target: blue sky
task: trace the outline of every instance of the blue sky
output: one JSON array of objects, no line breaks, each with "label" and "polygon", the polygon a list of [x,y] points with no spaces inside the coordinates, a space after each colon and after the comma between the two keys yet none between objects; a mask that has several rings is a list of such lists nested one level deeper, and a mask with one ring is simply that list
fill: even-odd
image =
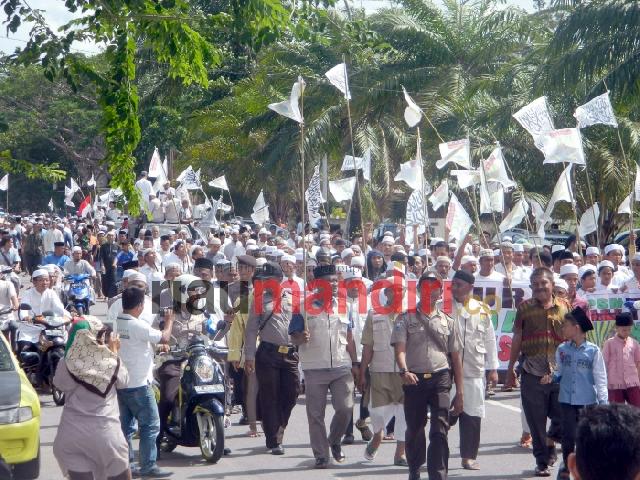
[{"label": "blue sky", "polygon": [[[50,26],[56,29],[73,19],[73,15],[65,8],[63,0],[30,0],[29,4],[32,8],[44,10],[44,15]],[[22,47],[27,39],[30,27],[23,24],[16,34],[10,34],[8,39],[5,27],[0,29],[0,52],[4,52],[5,54],[12,53],[16,47]],[[362,7],[369,11],[373,11],[379,8],[390,5],[390,0],[350,0],[350,3],[357,8]],[[87,53],[94,53],[100,50],[95,44],[75,42],[74,48]],[[507,0],[507,4],[520,6],[528,10],[532,8],[532,0]],[[338,0],[339,5],[343,0]]]}]

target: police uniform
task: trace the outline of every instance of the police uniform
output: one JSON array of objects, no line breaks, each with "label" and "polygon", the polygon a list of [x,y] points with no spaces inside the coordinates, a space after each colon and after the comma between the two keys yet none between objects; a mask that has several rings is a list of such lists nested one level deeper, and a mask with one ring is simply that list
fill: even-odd
[{"label": "police uniform", "polygon": [[[244,344],[244,353],[245,361],[250,360],[255,361],[255,371],[258,383],[258,403],[262,419],[262,423],[267,448],[272,449],[272,453],[281,453],[282,438],[298,396],[298,355],[288,336],[293,313],[291,293],[283,290],[278,302],[271,296],[271,291],[265,288],[261,306],[254,303],[260,298],[254,298],[251,303],[246,329],[246,336]],[[268,263],[256,273],[256,279],[283,278],[280,266],[274,263]],[[258,335],[261,343],[256,347]]]},{"label": "police uniform", "polygon": [[[448,355],[461,350],[461,346],[457,322],[438,308],[429,315],[422,314],[419,304],[416,311],[400,314],[396,321],[391,339],[391,345],[405,344],[406,352],[406,369],[418,376],[418,383],[414,385],[404,385],[404,410],[407,427],[405,439],[407,460],[411,472],[418,472],[421,466],[427,461],[428,474],[429,480],[443,480],[447,478],[449,452],[447,434],[449,426],[450,391],[452,383]],[[425,430],[428,410],[431,414],[431,423],[429,435],[429,446],[425,456],[426,445]]]}]

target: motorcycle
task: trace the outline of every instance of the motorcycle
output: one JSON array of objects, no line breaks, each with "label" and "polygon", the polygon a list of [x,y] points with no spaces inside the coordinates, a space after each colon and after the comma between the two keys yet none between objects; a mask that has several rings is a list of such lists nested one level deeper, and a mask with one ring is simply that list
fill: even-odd
[{"label": "motorcycle", "polygon": [[203,458],[210,463],[215,463],[223,456],[225,438],[224,429],[226,394],[224,371],[218,360],[226,355],[226,350],[212,345],[207,337],[196,331],[186,330],[185,346],[176,346],[168,353],[172,358],[186,360],[181,376],[179,391],[166,429],[161,433],[160,450],[164,452],[172,452],[178,445],[190,447],[199,446]]},{"label": "motorcycle", "polygon": [[91,276],[87,274],[73,274],[64,276],[65,285],[64,290],[64,296],[66,299],[66,309],[69,311],[75,311],[80,316],[84,315],[89,313],[90,298],[91,294],[90,288],[86,281]]},{"label": "motorcycle", "polygon": [[[45,310],[41,315],[34,318],[35,325],[29,325],[40,329],[35,352],[33,348],[35,330],[29,341],[31,348],[20,349],[20,358],[24,370],[32,384],[38,384],[39,372],[44,381],[50,386],[54,403],[59,406],[64,405],[65,399],[64,393],[55,386],[53,381],[58,363],[64,356],[68,333],[66,327],[71,321]],[[31,310],[30,306],[26,304],[20,304],[20,310]],[[29,324],[22,321],[20,331]],[[18,341],[20,346],[20,335]]]}]

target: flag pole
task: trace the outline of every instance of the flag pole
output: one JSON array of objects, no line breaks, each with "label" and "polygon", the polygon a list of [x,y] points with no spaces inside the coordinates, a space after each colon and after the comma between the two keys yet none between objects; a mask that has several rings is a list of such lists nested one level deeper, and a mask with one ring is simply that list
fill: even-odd
[{"label": "flag pole", "polygon": [[[421,137],[419,127],[420,126],[416,125],[417,141],[417,153],[419,156],[421,177],[422,197],[421,199],[423,203],[423,213],[426,224],[425,225],[425,234],[424,243],[425,249],[428,249],[428,240],[430,236],[430,221],[428,211],[428,202],[426,194],[424,170],[424,164],[421,151]],[[429,269],[429,255],[426,255],[426,268]],[[413,240],[416,245],[417,238]],[[418,235],[417,229],[414,235]],[[414,252],[416,255],[418,252]]]},{"label": "flag pole", "polygon": [[[342,57],[344,68],[344,72],[346,91],[345,98],[347,106],[348,121],[351,144],[351,149],[355,172],[357,200],[360,216],[360,223],[361,233],[363,237],[363,244],[366,255],[367,238],[364,238],[365,233],[364,224],[364,213],[362,206],[359,177],[359,170],[355,162],[355,152],[352,121],[350,106],[350,90],[348,84],[348,78],[346,66],[346,59],[344,53]],[[365,263],[364,272],[366,276],[366,261]],[[362,168],[364,174],[364,158]]]},{"label": "flag pole", "polygon": [[299,149],[301,169],[301,182],[300,186],[301,218],[303,245],[303,279],[304,283],[303,296],[303,304],[302,309],[303,317],[304,331],[308,331],[306,301],[308,284],[307,281],[307,250],[305,246],[306,241],[305,224],[305,163],[304,140],[304,84],[301,84],[300,105],[300,111],[302,120],[299,124],[299,132],[300,136],[299,141]]},{"label": "flag pole", "polygon": [[[577,216],[577,206],[570,180],[571,173],[570,171],[569,178],[565,177],[566,178],[567,186],[569,190],[571,198],[572,208],[573,213],[576,224],[576,243],[578,250],[579,255],[582,256],[582,249],[579,228],[579,222]],[[563,162],[563,167],[566,171],[566,162]]]},{"label": "flag pole", "polygon": [[8,176],[7,178],[7,182],[6,199],[6,213],[9,214],[9,185]]}]

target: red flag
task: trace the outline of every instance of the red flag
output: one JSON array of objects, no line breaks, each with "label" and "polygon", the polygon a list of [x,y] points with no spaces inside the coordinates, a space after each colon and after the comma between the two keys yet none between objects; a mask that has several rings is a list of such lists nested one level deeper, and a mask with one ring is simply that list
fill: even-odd
[{"label": "red flag", "polygon": [[77,215],[81,217],[84,217],[88,215],[91,211],[91,196],[89,195],[84,198],[84,199],[81,203],[78,210]]}]

